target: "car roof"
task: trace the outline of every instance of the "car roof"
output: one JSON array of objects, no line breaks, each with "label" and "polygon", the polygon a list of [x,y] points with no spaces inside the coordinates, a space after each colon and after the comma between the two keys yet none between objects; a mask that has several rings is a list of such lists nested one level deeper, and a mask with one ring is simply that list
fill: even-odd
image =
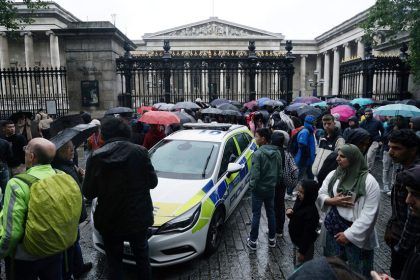
[{"label": "car roof", "polygon": [[170,135],[164,138],[170,140],[190,140],[195,141],[218,142],[223,142],[223,139],[232,134],[235,134],[235,132],[242,131],[247,132],[248,128],[243,125],[232,125],[228,126],[227,124],[220,124],[221,126],[214,125],[214,124],[206,126],[206,124],[201,125],[195,124],[193,129],[185,129],[177,131]]}]

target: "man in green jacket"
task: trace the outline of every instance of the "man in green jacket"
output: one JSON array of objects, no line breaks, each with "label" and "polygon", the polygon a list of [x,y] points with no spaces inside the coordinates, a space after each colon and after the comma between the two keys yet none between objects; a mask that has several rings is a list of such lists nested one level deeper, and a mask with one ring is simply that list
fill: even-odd
[{"label": "man in green jacket", "polygon": [[[62,273],[62,254],[55,255],[43,258],[33,256],[26,252],[21,242],[25,232],[26,217],[28,212],[28,207],[30,195],[30,190],[29,186],[19,179],[11,178],[6,187],[3,209],[2,213],[0,247],[0,259],[6,258],[6,269],[7,279],[37,279],[38,276],[42,279],[61,279]],[[24,147],[25,155],[25,164],[27,169],[26,173],[41,179],[57,174],[50,164],[54,157],[56,152],[55,144],[43,138],[34,138]],[[10,273],[14,274],[11,277]]]},{"label": "man in green jacket", "polygon": [[256,131],[255,138],[257,144],[260,148],[254,153],[250,173],[250,188],[252,192],[252,213],[253,215],[250,235],[247,241],[247,246],[252,250],[257,250],[257,243],[262,204],[264,203],[268,224],[268,234],[269,240],[268,244],[271,248],[276,246],[276,230],[274,205],[275,187],[280,184],[281,179],[282,161],[279,149],[275,145],[270,145],[271,137],[271,131],[267,128],[261,128]]}]

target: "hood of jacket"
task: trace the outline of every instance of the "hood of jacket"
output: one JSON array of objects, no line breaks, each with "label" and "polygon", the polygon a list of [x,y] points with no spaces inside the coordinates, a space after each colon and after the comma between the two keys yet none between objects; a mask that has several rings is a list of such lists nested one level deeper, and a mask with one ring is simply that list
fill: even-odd
[{"label": "hood of jacket", "polygon": [[125,162],[129,157],[132,151],[129,147],[134,144],[130,142],[125,138],[116,138],[108,140],[101,148],[94,151],[92,155],[93,156],[103,162],[109,164],[116,164],[121,162]]},{"label": "hood of jacket", "polygon": [[420,129],[420,117],[412,117],[410,120],[410,121],[413,125],[413,130],[415,131],[419,131]]},{"label": "hood of jacket", "polygon": [[278,154],[279,150],[279,148],[277,146],[269,144],[265,144],[267,145],[261,145],[259,149],[263,154],[271,159],[275,159]]},{"label": "hood of jacket", "polygon": [[369,132],[362,128],[354,128],[356,129],[351,129],[347,136],[346,143],[349,144],[353,144],[357,146],[363,141],[367,138],[370,138],[370,136]]}]

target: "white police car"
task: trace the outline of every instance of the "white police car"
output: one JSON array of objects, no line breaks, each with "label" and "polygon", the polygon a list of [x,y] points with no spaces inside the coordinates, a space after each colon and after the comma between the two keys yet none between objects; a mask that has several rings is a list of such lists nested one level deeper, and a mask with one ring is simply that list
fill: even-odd
[{"label": "white police car", "polygon": [[[150,230],[149,244],[151,266],[162,266],[180,263],[194,258],[203,253],[210,254],[217,250],[221,240],[223,225],[238,204],[248,188],[249,184],[249,172],[253,154],[257,147],[249,130],[246,126],[216,123],[205,124],[184,124],[184,127],[193,128],[178,131],[168,136],[158,143],[149,151],[151,160],[158,176],[158,186],[151,191],[154,208],[154,224]],[[96,201],[92,205],[92,216],[93,240],[95,248],[104,253],[101,236],[93,227],[93,213]],[[134,263],[134,258],[127,242],[124,249],[124,262]]]}]

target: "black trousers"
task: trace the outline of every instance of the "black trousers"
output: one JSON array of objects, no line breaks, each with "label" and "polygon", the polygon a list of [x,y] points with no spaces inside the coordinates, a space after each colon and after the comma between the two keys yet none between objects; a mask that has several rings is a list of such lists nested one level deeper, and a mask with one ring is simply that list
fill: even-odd
[{"label": "black trousers", "polygon": [[110,235],[102,234],[103,241],[108,263],[109,271],[109,280],[118,280],[123,279],[122,266],[123,251],[124,245],[124,241],[129,242],[136,261],[138,279],[144,279],[146,280],[151,279],[151,270],[149,257],[148,236],[147,238],[148,231],[147,229],[140,233],[131,235],[115,236]]},{"label": "black trousers", "polygon": [[276,233],[279,234],[283,234],[284,225],[285,221],[285,201],[284,196],[285,198],[286,188],[282,185],[276,187],[274,203],[275,212],[276,228]]},{"label": "black trousers", "polygon": [[402,270],[404,266],[409,254],[404,255],[399,253],[394,250],[394,246],[396,245],[398,241],[394,241],[392,242],[391,251],[391,263],[390,272],[392,277],[398,280],[401,276]]}]

